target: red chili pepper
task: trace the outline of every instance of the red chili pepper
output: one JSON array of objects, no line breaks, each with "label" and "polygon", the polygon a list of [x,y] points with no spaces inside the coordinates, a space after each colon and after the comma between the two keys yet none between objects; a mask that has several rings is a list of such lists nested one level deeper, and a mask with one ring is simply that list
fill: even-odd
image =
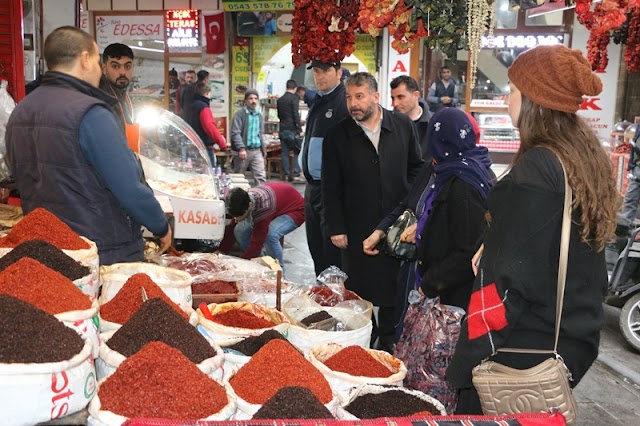
[{"label": "red chili pepper", "polygon": [[85,241],[67,225],[50,212],[43,208],[37,208],[29,213],[19,222],[14,226],[8,236],[0,239],[0,247],[14,247],[23,242],[36,239],[45,241],[61,249],[73,250],[86,249],[90,248],[89,244]]},{"label": "red chili pepper", "polygon": [[214,319],[208,306],[205,302],[201,302],[199,305],[199,308],[201,312],[205,318],[211,321],[214,321]]}]

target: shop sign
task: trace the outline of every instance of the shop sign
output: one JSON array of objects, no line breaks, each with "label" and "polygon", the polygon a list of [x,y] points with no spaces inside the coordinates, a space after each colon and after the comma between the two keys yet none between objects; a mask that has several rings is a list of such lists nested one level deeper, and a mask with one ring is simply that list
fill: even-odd
[{"label": "shop sign", "polygon": [[251,0],[223,0],[224,10],[226,12],[252,12],[269,11],[290,10],[294,10],[294,1],[285,1]]},{"label": "shop sign", "polygon": [[243,106],[244,102],[244,94],[248,88],[249,84],[249,52],[247,47],[234,45],[232,48],[232,61],[231,72],[232,98],[230,115],[228,116],[232,117],[235,111]]},{"label": "shop sign", "polygon": [[207,239],[220,240],[224,237],[225,219],[225,206],[223,201],[217,200],[192,200],[175,197],[171,197],[171,204],[174,212],[175,224],[175,228],[174,237],[178,238],[195,239]]},{"label": "shop sign", "polygon": [[472,99],[470,106],[472,107],[487,108],[504,108],[507,106],[504,99]]},{"label": "shop sign", "polygon": [[564,34],[557,34],[555,35],[507,35],[509,36],[500,35],[494,36],[490,38],[486,36],[482,36],[481,45],[482,48],[532,48],[539,45],[549,45],[564,44]]},{"label": "shop sign", "polygon": [[123,42],[133,40],[151,40],[164,39],[163,32],[164,23],[162,15],[131,15],[105,16],[101,15],[95,17],[96,41],[101,51],[110,44],[117,42]]},{"label": "shop sign", "polygon": [[367,34],[358,34],[356,37],[355,50],[353,54],[357,59],[361,61],[369,73],[374,74],[376,73],[377,65],[377,46],[376,39]]},{"label": "shop sign", "polygon": [[198,10],[184,9],[186,10],[170,10],[166,11],[166,22],[167,43],[169,48],[179,48],[194,48],[199,46],[199,14]]},{"label": "shop sign", "polygon": [[[398,53],[395,49],[391,47],[391,42],[389,42],[388,47],[389,58],[388,69],[388,83],[389,83],[398,76],[410,74],[410,59],[411,55],[410,52],[402,54]],[[381,102],[384,107],[391,107],[390,98],[388,84],[386,84],[380,92],[385,96],[381,97]]]},{"label": "shop sign", "polygon": [[259,74],[263,65],[267,63],[271,58],[274,55],[284,46],[291,41],[290,37],[273,36],[267,37],[253,38],[252,47],[252,72]]},{"label": "shop sign", "polygon": [[277,27],[278,31],[282,33],[286,33],[290,34],[292,31],[292,26],[293,14],[287,13],[283,14],[280,14],[277,19]]}]

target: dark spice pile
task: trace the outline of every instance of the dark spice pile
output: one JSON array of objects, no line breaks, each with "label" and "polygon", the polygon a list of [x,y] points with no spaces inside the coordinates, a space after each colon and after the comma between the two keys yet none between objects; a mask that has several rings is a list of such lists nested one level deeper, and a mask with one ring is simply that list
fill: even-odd
[{"label": "dark spice pile", "polygon": [[300,321],[302,324],[308,327],[313,324],[316,323],[330,319],[334,318],[327,312],[323,310],[314,313],[306,317]]},{"label": "dark spice pile", "polygon": [[234,350],[251,357],[270,341],[275,339],[286,340],[282,334],[275,330],[267,330],[259,335],[249,337],[226,348]]},{"label": "dark spice pile", "polygon": [[84,341],[77,332],[68,327],[51,315],[32,305],[9,295],[0,294],[0,363],[41,363],[58,362],[68,360],[80,353],[84,345]]},{"label": "dark spice pile", "polygon": [[275,395],[271,398],[254,414],[253,419],[332,419],[334,418],[329,411],[315,396],[308,388],[293,386],[283,388],[277,391]]},{"label": "dark spice pile", "polygon": [[258,317],[247,311],[232,309],[219,314],[213,315],[213,321],[220,324],[231,327],[235,327],[249,329],[261,329],[274,327],[276,324],[268,320]]},{"label": "dark spice pile", "polygon": [[107,343],[108,347],[120,353],[126,357],[130,357],[151,341],[160,341],[180,350],[186,357],[196,364],[216,355],[216,351],[200,333],[163,300],[159,298],[154,298],[146,301],[126,323],[114,333]]},{"label": "dark spice pile", "polygon": [[326,404],[332,400],[332,391],[325,377],[288,342],[276,339],[269,342],[261,349],[230,379],[230,383],[239,397],[250,403],[257,404],[263,404],[272,397],[281,388],[292,386],[301,386],[310,389],[322,404]]},{"label": "dark spice pile", "polygon": [[179,313],[182,317],[188,320],[187,314],[176,304],[171,300],[149,276],[143,273],[139,273],[130,277],[113,299],[101,306],[100,311],[100,315],[105,320],[119,324],[125,324],[142,305],[143,301],[141,288],[145,289],[148,299],[160,298]]},{"label": "dark spice pile", "polygon": [[238,292],[237,283],[228,281],[218,280],[214,280],[210,281],[205,281],[192,284],[192,294],[237,294]]},{"label": "dark spice pile", "polygon": [[23,258],[8,267],[0,273],[0,294],[8,294],[23,300],[51,314],[55,315],[64,312],[91,309],[91,299],[75,286],[72,281],[57,272],[30,258]]},{"label": "dark spice pile", "polygon": [[229,403],[226,391],[222,386],[199,370],[196,366],[178,350],[160,342],[151,342],[137,353],[124,361],[113,374],[106,379],[100,387],[98,393],[102,409],[130,418],[202,419],[217,413]]},{"label": "dark spice pile", "polygon": [[391,390],[377,394],[365,394],[358,397],[349,404],[345,409],[359,419],[370,419],[384,417],[401,417],[410,416],[417,413],[426,414],[440,415],[440,411],[430,403],[415,396],[399,390]]},{"label": "dark spice pile", "polygon": [[67,225],[50,212],[43,208],[37,208],[28,214],[12,228],[11,232],[5,237],[0,240],[0,247],[6,247],[13,248],[23,242],[36,239],[46,241],[60,249],[72,250],[89,249],[89,244],[83,240]]},{"label": "dark spice pile", "polygon": [[374,358],[363,348],[356,345],[352,345],[341,350],[323,362],[327,367],[334,371],[344,372],[353,376],[376,377],[389,377],[394,373]]},{"label": "dark spice pile", "polygon": [[326,286],[315,286],[310,289],[309,294],[311,299],[322,306],[334,306],[338,303],[350,300],[359,300],[360,298],[357,294],[351,291],[344,289],[340,292],[336,292]]},{"label": "dark spice pile", "polygon": [[49,268],[60,273],[72,281],[79,279],[88,275],[90,272],[89,268],[83,266],[66,254],[61,250],[47,242],[40,240],[30,240],[20,244],[4,256],[0,258],[0,272],[10,265],[25,257],[31,258],[38,261]]}]

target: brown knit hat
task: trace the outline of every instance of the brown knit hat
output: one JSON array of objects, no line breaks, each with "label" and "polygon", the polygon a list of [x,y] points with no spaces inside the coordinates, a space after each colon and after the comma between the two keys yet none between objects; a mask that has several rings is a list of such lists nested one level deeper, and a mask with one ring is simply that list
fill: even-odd
[{"label": "brown knit hat", "polygon": [[511,83],[517,87],[520,92],[535,103],[551,109],[572,113],[576,113],[583,101],[582,95],[594,96],[602,92],[602,83],[599,77],[592,72],[591,66],[579,50],[573,50],[561,45],[539,46],[526,51],[519,55],[508,70],[508,76]]}]

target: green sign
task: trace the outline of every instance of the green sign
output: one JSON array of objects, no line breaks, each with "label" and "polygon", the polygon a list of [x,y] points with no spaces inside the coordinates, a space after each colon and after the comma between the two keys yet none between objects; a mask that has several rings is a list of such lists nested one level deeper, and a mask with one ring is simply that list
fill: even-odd
[{"label": "green sign", "polygon": [[244,92],[248,89],[250,72],[249,71],[249,51],[247,47],[241,46],[233,46],[232,49],[231,85],[232,96],[231,109],[229,117],[233,117],[235,111],[243,106],[244,102]]},{"label": "green sign", "polygon": [[224,10],[226,12],[242,12],[271,11],[294,10],[294,4],[293,0],[289,1],[280,1],[258,0],[223,0]]},{"label": "green sign", "polygon": [[291,36],[271,36],[269,37],[257,37],[252,39],[252,72],[256,73],[260,73],[263,65],[267,62],[284,46],[291,41]]},{"label": "green sign", "polygon": [[353,54],[359,59],[371,74],[375,74],[377,69],[377,59],[376,55],[377,51],[377,47],[376,38],[371,37],[369,34],[358,34],[356,37],[356,47]]}]

